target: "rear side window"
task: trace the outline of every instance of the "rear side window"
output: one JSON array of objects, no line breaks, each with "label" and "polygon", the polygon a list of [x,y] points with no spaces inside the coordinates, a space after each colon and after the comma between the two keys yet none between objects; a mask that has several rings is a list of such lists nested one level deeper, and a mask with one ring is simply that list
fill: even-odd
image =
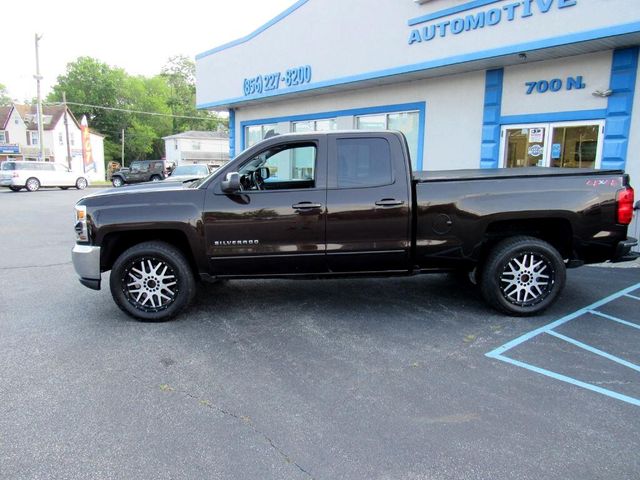
[{"label": "rear side window", "polygon": [[16,164],[13,162],[3,162],[1,165],[1,170],[16,170]]},{"label": "rear side window", "polygon": [[386,185],[393,183],[390,146],[386,140],[381,138],[351,138],[351,139],[337,139],[337,183],[339,188],[354,188]]}]

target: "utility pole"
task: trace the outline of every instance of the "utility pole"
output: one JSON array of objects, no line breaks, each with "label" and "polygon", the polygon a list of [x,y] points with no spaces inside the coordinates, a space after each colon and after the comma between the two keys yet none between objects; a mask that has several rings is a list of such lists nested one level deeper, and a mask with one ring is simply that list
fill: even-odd
[{"label": "utility pole", "polygon": [[66,96],[66,92],[63,90],[62,94],[64,110],[64,124],[66,137],[67,157],[67,161],[69,169],[72,170],[72,159],[71,154],[69,134],[68,121],[67,111]]},{"label": "utility pole", "polygon": [[121,155],[122,167],[125,167],[124,149],[125,135],[125,131],[126,130],[122,129],[121,136],[122,141],[121,146]]},{"label": "utility pole", "polygon": [[39,161],[44,161],[43,129],[42,110],[41,87],[41,83],[42,77],[40,73],[39,56],[39,41],[43,36],[36,33],[35,36],[36,69],[36,75],[33,75],[37,82],[37,112],[38,134],[39,157]]}]

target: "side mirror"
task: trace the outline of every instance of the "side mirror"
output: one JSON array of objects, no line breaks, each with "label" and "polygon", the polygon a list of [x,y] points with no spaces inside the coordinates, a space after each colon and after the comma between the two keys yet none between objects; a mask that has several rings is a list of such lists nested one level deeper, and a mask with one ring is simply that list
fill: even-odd
[{"label": "side mirror", "polygon": [[235,172],[231,172],[227,174],[226,179],[221,182],[221,188],[224,193],[232,194],[238,192],[240,189],[240,177],[239,173]]},{"label": "side mirror", "polygon": [[270,169],[267,167],[260,167],[258,170],[258,172],[262,179],[265,180],[269,178],[270,178]]}]

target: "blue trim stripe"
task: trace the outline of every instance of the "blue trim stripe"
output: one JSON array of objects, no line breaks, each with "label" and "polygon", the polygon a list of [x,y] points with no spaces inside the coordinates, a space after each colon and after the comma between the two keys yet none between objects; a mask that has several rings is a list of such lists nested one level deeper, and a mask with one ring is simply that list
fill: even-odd
[{"label": "blue trim stripe", "polygon": [[504,69],[487,70],[485,81],[485,91],[482,135],[481,140],[481,160],[480,164],[481,168],[499,168],[500,132],[501,128],[500,124],[503,87]]},{"label": "blue trim stripe", "polygon": [[412,26],[454,14],[480,7],[499,2],[500,0],[475,0],[464,4],[435,12],[418,17],[413,18],[408,20],[408,26]]},{"label": "blue trim stripe", "polygon": [[585,350],[603,357],[636,371],[640,371],[640,366],[559,333],[553,330],[558,327],[585,314],[594,314],[625,325],[640,329],[640,325],[629,322],[600,312],[596,309],[610,302],[622,297],[630,297],[639,299],[628,294],[640,288],[640,282],[615,293],[590,305],[539,328],[525,334],[485,354],[488,358],[493,358],[534,372],[561,381],[640,407],[640,399],[635,398],[610,390],[564,375],[504,356],[505,352],[543,333],[553,336]]},{"label": "blue trim stripe", "polygon": [[196,55],[196,60],[198,60],[218,52],[238,45],[247,42],[277,23],[292,13],[310,0],[300,0],[283,12],[248,35],[239,39],[227,43]]},{"label": "blue trim stripe", "polygon": [[602,169],[624,169],[626,162],[637,72],[639,48],[633,47],[624,49],[615,50],[613,55],[610,84],[610,89],[614,92],[608,99],[608,105],[606,115],[606,123],[602,159]]},{"label": "blue trim stripe", "polygon": [[594,109],[592,110],[584,110],[542,113],[502,116],[500,120],[501,125],[552,122],[588,120],[601,120],[606,118],[606,109]]},{"label": "blue trim stripe", "polygon": [[477,61],[516,54],[526,51],[532,51],[616,36],[640,32],[640,21],[632,23],[565,35],[541,40],[460,55],[387,69],[375,71],[292,87],[280,89],[261,94],[231,98],[223,100],[198,104],[196,108],[213,108],[243,103],[249,101],[279,96],[333,86],[398,75]]},{"label": "blue trim stripe", "polygon": [[235,147],[236,139],[235,116],[235,109],[229,109],[229,116],[228,120],[229,124],[229,157],[231,161],[236,156]]},{"label": "blue trim stripe", "polygon": [[426,108],[426,102],[416,102],[412,103],[398,104],[369,107],[348,109],[287,116],[264,118],[244,121],[240,123],[240,130],[241,148],[243,151],[246,147],[246,134],[245,127],[272,123],[287,122],[296,122],[332,118],[346,116],[352,116],[393,113],[407,111],[419,111],[418,138],[418,157],[415,161],[416,169],[421,170],[423,166]]}]

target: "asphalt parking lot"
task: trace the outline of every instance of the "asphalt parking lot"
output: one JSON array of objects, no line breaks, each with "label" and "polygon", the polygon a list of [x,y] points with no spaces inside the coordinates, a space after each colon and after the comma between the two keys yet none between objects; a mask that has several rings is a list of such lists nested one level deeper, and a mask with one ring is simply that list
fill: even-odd
[{"label": "asphalt parking lot", "polygon": [[559,302],[544,315],[533,318],[508,318],[488,309],[475,292],[446,275],[391,279],[300,281],[235,281],[201,288],[195,305],[176,321],[158,324],[133,322],[116,307],[107,291],[94,292],[79,285],[69,258],[73,242],[72,207],[84,192],[48,190],[32,193],[0,192],[0,479],[44,478],[389,479],[633,479],[640,473],[640,268],[585,268],[569,271],[567,286]]}]

